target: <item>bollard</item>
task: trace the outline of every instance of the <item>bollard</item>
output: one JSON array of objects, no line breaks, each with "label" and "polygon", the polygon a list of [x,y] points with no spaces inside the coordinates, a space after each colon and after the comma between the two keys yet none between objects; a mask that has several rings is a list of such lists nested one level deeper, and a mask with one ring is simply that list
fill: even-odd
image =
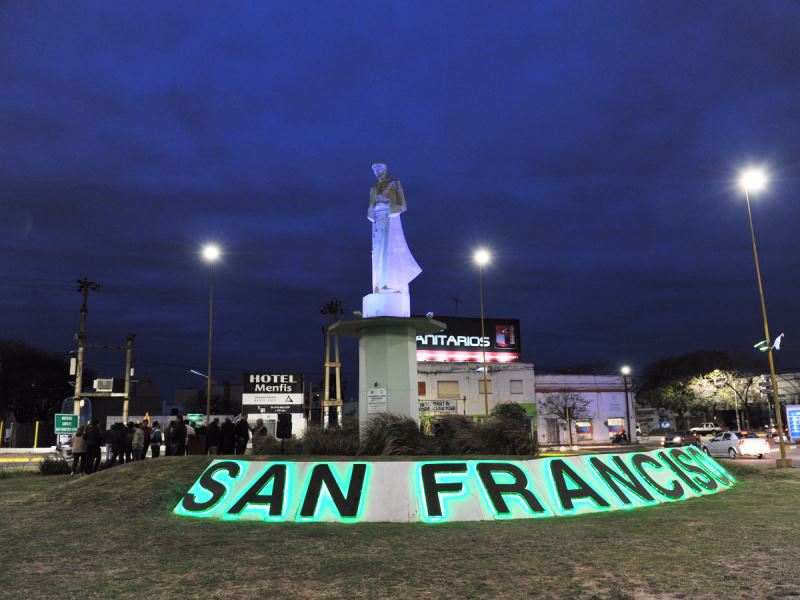
[{"label": "bollard", "polygon": [[33,447],[36,448],[38,447],[38,441],[39,423],[38,419],[35,423],[35,431],[34,442]]}]

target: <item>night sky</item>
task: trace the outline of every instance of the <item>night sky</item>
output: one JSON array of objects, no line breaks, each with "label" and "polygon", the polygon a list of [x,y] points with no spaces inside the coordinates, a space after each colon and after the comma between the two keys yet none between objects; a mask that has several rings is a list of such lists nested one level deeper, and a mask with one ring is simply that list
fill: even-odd
[{"label": "night sky", "polygon": [[[485,272],[487,316],[521,318],[524,358],[543,370],[585,362],[629,363],[639,371],[653,359],[704,348],[751,354],[763,331],[743,194],[734,186],[739,168],[763,163],[772,174],[769,190],[752,198],[771,331],[786,333],[777,368],[800,367],[800,235],[800,73],[797,2],[292,2],[2,2],[0,11],[0,338],[16,338],[55,353],[73,350],[80,300],[73,281],[86,276],[104,287],[90,297],[89,342],[123,343],[127,332],[136,332],[135,366],[153,377],[168,401],[176,387],[205,385],[187,369],[205,370],[208,320],[208,268],[198,257],[203,242],[217,241],[226,253],[216,269],[215,375],[238,378],[243,369],[303,372],[314,381],[322,376],[321,305],[333,296],[341,298],[349,315],[370,288],[370,225],[366,218],[373,162],[384,161],[403,183],[409,208],[402,218],[409,246],[424,271],[411,285],[413,313],[451,314],[478,315],[478,275],[470,256],[478,244],[491,248],[495,259]],[[122,374],[122,355],[96,351],[87,364],[102,374]],[[345,371],[355,394],[355,341],[346,341]]]}]

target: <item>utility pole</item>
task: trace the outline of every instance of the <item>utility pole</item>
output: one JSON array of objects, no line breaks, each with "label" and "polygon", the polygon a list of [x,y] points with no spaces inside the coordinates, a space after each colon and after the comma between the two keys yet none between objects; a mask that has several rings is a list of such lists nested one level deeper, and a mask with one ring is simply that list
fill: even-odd
[{"label": "utility pole", "polygon": [[622,380],[625,385],[625,435],[628,439],[629,444],[633,444],[633,431],[631,428],[631,404],[628,398],[628,373],[622,373]]},{"label": "utility pole", "polygon": [[123,423],[127,423],[128,419],[129,409],[130,394],[131,378],[132,364],[133,342],[135,338],[135,334],[129,333],[127,337],[125,370],[124,389],[123,414]]},{"label": "utility pole", "polygon": [[[343,404],[341,396],[341,367],[338,336],[333,335],[334,355],[334,360],[330,361],[330,348],[331,336],[327,325],[323,329],[325,346],[323,396],[320,409],[320,425],[326,427],[326,410],[335,406],[337,413],[336,425],[338,426]],[[321,308],[320,313],[329,317],[329,325],[336,321],[343,312],[341,301],[337,299],[332,299]],[[330,371],[334,368],[336,392],[335,400],[330,398]]]},{"label": "utility pole", "polygon": [[567,426],[570,448],[573,444],[572,430],[571,419],[571,415],[569,406],[565,406],[565,415],[567,423]]},{"label": "utility pole", "polygon": [[88,301],[89,291],[97,291],[101,286],[95,282],[84,278],[76,281],[78,285],[77,291],[83,295],[83,299],[80,311],[80,327],[79,331],[76,335],[78,346],[76,362],[76,373],[75,388],[73,400],[73,414],[80,415],[80,402],[82,394],[82,386],[84,358],[84,352],[86,341],[86,325],[88,309]]}]

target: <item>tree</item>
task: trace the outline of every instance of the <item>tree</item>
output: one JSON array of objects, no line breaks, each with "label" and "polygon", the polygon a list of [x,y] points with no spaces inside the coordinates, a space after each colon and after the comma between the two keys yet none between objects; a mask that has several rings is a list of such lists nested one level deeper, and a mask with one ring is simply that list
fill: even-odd
[{"label": "tree", "polygon": [[333,298],[320,308],[320,314],[328,317],[329,324],[335,322],[338,318],[344,312],[342,302],[337,298]]},{"label": "tree", "polygon": [[[544,399],[538,409],[544,417],[558,418],[559,423],[568,421],[567,414],[570,421],[590,418],[590,414],[588,409],[589,403],[581,394],[567,391],[546,394]],[[571,427],[567,427],[570,439],[570,444],[572,444],[572,432]]]},{"label": "tree", "polygon": [[12,414],[18,422],[47,421],[58,411],[64,399],[73,395],[73,388],[69,384],[68,363],[65,356],[47,353],[16,340],[0,340],[0,417]]},{"label": "tree", "polygon": [[715,403],[725,406],[731,406],[735,411],[737,429],[742,429],[742,424],[739,412],[744,411],[744,420],[746,428],[749,428],[749,406],[754,399],[759,398],[758,389],[754,384],[758,376],[752,366],[730,363],[695,379],[694,385],[705,394],[713,399]]},{"label": "tree", "polygon": [[524,408],[519,404],[514,402],[498,403],[492,410],[490,414],[494,417],[511,419],[523,423],[527,415]]},{"label": "tree", "polygon": [[[637,401],[644,405],[667,408],[676,413],[683,422],[689,414],[704,414],[708,420],[718,406],[748,407],[754,397],[753,386],[756,370],[748,361],[733,357],[726,353],[713,351],[697,351],[676,357],[662,358],[648,365],[643,371],[640,385],[637,389]],[[737,425],[739,420],[737,409]]]}]

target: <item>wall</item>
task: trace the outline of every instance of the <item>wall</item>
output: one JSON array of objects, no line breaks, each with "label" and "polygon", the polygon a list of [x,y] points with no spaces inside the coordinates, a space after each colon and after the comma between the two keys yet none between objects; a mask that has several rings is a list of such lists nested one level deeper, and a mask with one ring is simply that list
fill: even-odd
[{"label": "wall", "polygon": [[[482,417],[485,413],[484,395],[482,391],[483,373],[476,370],[483,365],[472,363],[417,363],[418,381],[425,384],[425,393],[419,395],[420,400],[431,400],[445,398],[440,396],[438,382],[443,381],[458,381],[458,413]],[[488,367],[489,393],[488,392],[489,412],[497,403],[515,402],[521,404],[535,405],[535,390],[534,365],[529,363],[490,363]],[[512,380],[518,382],[522,393],[512,393]]]},{"label": "wall", "polygon": [[[610,438],[608,418],[626,418],[624,382],[621,375],[604,376],[590,375],[564,375],[538,374],[536,378],[536,399],[540,409],[538,413],[538,432],[540,444],[569,444],[569,437],[564,420],[558,420],[557,426],[560,433],[560,440],[553,437],[553,423],[548,424],[548,420],[555,420],[554,416],[544,415],[541,406],[548,393],[573,392],[579,394],[589,401],[588,409],[592,430],[591,436],[577,441],[573,424],[573,441],[589,443],[608,443]],[[629,384],[628,398],[631,426],[631,439],[635,442],[635,407],[634,394]]]}]

